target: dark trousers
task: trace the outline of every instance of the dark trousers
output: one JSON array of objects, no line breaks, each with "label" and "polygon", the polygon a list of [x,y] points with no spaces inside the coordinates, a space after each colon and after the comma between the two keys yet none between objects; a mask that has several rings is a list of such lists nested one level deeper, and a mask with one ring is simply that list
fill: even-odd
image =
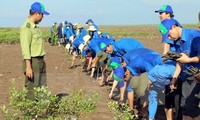
[{"label": "dark trousers", "polygon": [[[31,58],[31,64],[33,72],[33,79],[29,78],[26,75],[25,78],[25,87],[27,88],[28,92],[26,97],[29,99],[34,100],[35,96],[34,98],[34,92],[33,94],[34,87],[37,87],[46,86],[46,64],[43,58]],[[23,61],[23,68],[24,72],[26,68],[25,65],[25,61]]]},{"label": "dark trousers", "polygon": [[194,119],[199,117],[200,115],[200,105],[199,107],[200,101],[200,83],[198,83],[196,82],[194,77],[189,77],[185,78],[182,84],[182,91],[181,106],[183,117],[183,120],[184,120],[184,118],[190,118]]}]

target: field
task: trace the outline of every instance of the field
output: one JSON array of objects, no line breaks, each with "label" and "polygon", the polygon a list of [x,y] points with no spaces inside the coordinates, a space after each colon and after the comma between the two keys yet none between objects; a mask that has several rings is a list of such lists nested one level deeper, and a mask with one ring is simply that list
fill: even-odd
[{"label": "field", "polygon": [[[69,94],[75,90],[84,89],[89,94],[95,91],[101,95],[101,99],[97,105],[96,111],[90,115],[89,120],[110,120],[113,118],[111,113],[107,110],[107,104],[110,100],[108,98],[108,90],[111,86],[99,87],[96,81],[92,80],[88,76],[81,72],[83,68],[77,67],[74,69],[67,69],[70,64],[70,56],[66,54],[64,47],[52,46],[46,42],[45,44],[47,55],[46,53],[45,59],[47,66],[47,78],[48,86],[50,90],[53,94],[58,94],[60,93]],[[9,104],[9,96],[8,92],[11,85],[11,80],[15,80],[15,87],[21,89],[24,84],[24,76],[21,70],[21,64],[22,60],[21,51],[19,43],[19,34],[17,28],[12,28],[8,29],[3,27],[0,31],[0,74],[0,95],[1,97],[0,102],[0,106]],[[122,38],[129,37],[134,38],[142,42],[145,47],[152,49],[162,54],[162,49],[161,36],[158,30],[156,25],[145,25],[143,26],[100,26],[99,28],[101,32],[105,32],[110,34],[117,39]],[[43,29],[46,40],[49,36],[49,31],[48,27]],[[4,120],[5,119],[2,113],[0,111],[0,120]],[[194,25],[190,25],[187,27],[198,28]],[[76,64],[80,64],[80,60],[76,60]]]}]

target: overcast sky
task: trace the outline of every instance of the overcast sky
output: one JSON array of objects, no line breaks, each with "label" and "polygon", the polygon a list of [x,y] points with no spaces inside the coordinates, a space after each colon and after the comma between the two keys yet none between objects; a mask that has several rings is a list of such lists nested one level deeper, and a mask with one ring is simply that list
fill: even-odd
[{"label": "overcast sky", "polygon": [[[168,4],[172,6],[175,15],[175,19],[176,19],[181,23],[198,23],[198,13],[200,10],[200,0],[37,0],[45,5],[45,9],[51,14],[48,16],[44,16],[43,21],[39,24],[42,26],[50,26],[54,21],[59,22],[65,21],[69,21],[73,23],[80,23],[84,25],[88,18],[92,18],[94,22],[98,25],[126,25],[155,24],[159,24],[159,19],[158,14],[153,11],[160,9],[163,4]],[[0,0],[1,5],[0,10],[0,27],[19,27],[25,20],[28,17],[31,4],[35,2],[35,0]]]}]

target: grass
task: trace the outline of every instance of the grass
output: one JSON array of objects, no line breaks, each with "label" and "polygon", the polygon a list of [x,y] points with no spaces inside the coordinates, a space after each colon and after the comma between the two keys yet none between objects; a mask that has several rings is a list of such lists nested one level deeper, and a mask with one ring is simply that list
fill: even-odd
[{"label": "grass", "polygon": [[[117,40],[121,38],[127,38],[144,39],[160,39],[160,35],[161,36],[158,30],[157,25],[135,25],[133,26],[99,26],[100,31],[103,32],[107,33],[111,35]],[[0,28],[0,43],[4,43],[8,44],[19,43],[19,28]],[[42,30],[44,39],[47,40],[50,36],[50,32],[49,27],[43,27]],[[187,28],[190,28],[199,29],[198,26],[198,24],[184,24],[183,26]]]}]

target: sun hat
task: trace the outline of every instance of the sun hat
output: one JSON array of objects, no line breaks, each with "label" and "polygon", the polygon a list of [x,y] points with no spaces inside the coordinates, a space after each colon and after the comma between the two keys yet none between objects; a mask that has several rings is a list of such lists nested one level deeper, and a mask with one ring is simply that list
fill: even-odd
[{"label": "sun hat", "polygon": [[159,13],[162,12],[166,12],[172,14],[173,14],[173,11],[170,5],[163,5],[160,9],[155,11],[156,13],[159,12]]},{"label": "sun hat", "polygon": [[65,47],[68,51],[71,45],[69,42],[68,45],[67,43]]},{"label": "sun hat", "polygon": [[34,2],[31,6],[31,11],[35,12],[39,12],[45,14],[45,15],[49,15],[49,14],[46,10],[45,12],[45,8],[44,5],[38,2]]},{"label": "sun hat", "polygon": [[91,38],[91,36],[90,35],[85,35],[83,38],[85,44],[87,44],[87,40],[88,42]]},{"label": "sun hat", "polygon": [[85,45],[84,43],[83,43],[79,45],[78,49],[82,52],[83,49]]},{"label": "sun hat", "polygon": [[124,78],[124,69],[121,67],[118,68],[113,71],[113,79],[119,82],[121,82]]},{"label": "sun hat", "polygon": [[89,26],[88,31],[96,31],[97,29],[93,26]]},{"label": "sun hat", "polygon": [[140,98],[144,94],[146,89],[147,89],[148,80],[148,76],[147,73],[144,73],[139,76],[136,76],[132,77],[129,85],[133,88],[136,94],[137,98]]},{"label": "sun hat", "polygon": [[79,22],[77,25],[77,29],[83,28],[83,27]]},{"label": "sun hat", "polygon": [[100,63],[104,62],[108,57],[108,54],[102,51],[100,51],[97,55],[98,59]]},{"label": "sun hat", "polygon": [[88,19],[86,22],[87,25],[89,23],[87,22],[92,22],[93,24],[93,20],[92,19]]},{"label": "sun hat", "polygon": [[173,25],[177,24],[178,26],[178,21],[177,21],[174,19],[166,19],[164,20],[160,23],[158,27],[159,27],[159,30],[162,36],[162,40],[166,40],[168,37],[169,31],[172,27]]}]

